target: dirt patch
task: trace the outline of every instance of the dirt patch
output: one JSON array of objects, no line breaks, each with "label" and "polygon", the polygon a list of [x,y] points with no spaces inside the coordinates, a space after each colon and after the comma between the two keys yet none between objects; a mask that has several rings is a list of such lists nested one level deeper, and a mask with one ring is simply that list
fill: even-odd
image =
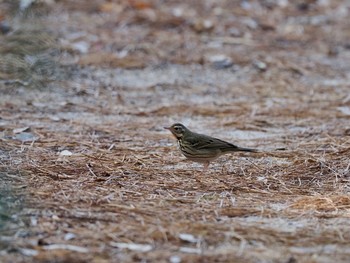
[{"label": "dirt patch", "polygon": [[[1,168],[0,221],[0,255],[4,262],[328,262],[347,262],[350,254],[348,246],[350,240],[349,221],[350,89],[349,6],[346,1],[167,1],[124,1],[35,1],[21,10],[19,4],[27,1],[2,1],[1,28],[9,24],[9,30],[2,30],[0,49],[0,146]],[[208,172],[203,172],[201,165],[184,161],[171,134],[162,128],[180,121],[194,131],[218,137],[245,147],[259,148],[261,152],[225,155],[212,164]]]}]

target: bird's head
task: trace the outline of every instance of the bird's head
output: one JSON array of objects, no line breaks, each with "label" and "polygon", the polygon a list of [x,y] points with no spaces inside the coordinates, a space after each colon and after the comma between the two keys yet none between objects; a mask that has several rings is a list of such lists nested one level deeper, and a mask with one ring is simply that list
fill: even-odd
[{"label": "bird's head", "polygon": [[163,127],[166,129],[170,130],[173,135],[178,139],[182,138],[183,137],[185,133],[189,131],[184,125],[179,123],[176,123],[171,126],[169,127]]}]

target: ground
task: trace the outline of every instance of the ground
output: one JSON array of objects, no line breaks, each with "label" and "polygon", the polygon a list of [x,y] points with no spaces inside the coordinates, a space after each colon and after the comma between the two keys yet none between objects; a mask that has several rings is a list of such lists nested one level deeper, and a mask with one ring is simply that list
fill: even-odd
[{"label": "ground", "polygon": [[[38,0],[25,7],[26,1],[1,1],[0,70],[0,250],[1,262],[323,262],[348,262],[350,255],[350,202],[349,187],[350,165],[350,42],[350,4],[346,1],[199,1],[124,0],[118,1],[58,1]],[[214,136],[242,146],[259,149],[259,153],[241,153],[223,156],[211,164],[208,171],[203,171],[201,165],[186,161],[178,150],[176,141],[164,127],[180,121],[194,131]]]}]

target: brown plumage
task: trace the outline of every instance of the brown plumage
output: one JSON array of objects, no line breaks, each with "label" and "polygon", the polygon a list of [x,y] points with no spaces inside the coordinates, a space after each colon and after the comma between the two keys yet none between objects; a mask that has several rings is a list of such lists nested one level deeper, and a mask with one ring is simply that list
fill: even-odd
[{"label": "brown plumage", "polygon": [[203,163],[206,170],[210,163],[210,162],[216,159],[222,155],[228,153],[240,151],[249,152],[258,152],[254,149],[246,148],[239,147],[231,143],[209,136],[197,133],[191,131],[182,124],[176,123],[169,127],[164,128],[170,130],[175,137],[178,141],[180,150],[185,157],[192,161]]}]

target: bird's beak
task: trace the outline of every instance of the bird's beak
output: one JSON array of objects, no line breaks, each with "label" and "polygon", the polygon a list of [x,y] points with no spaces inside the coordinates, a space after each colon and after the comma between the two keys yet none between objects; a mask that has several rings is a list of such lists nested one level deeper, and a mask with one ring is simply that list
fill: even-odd
[{"label": "bird's beak", "polygon": [[170,130],[171,127],[164,127],[164,129]]}]

